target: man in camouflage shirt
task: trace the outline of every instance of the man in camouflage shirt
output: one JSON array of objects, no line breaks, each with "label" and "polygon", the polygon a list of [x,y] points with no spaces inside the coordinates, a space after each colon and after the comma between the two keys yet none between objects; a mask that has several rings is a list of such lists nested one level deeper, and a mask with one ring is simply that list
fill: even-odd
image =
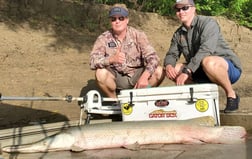
[{"label": "man in camouflage shirt", "polygon": [[163,73],[163,69],[160,63],[160,59],[157,54],[154,48],[150,44],[144,32],[135,29],[135,28],[128,26],[129,19],[128,16],[128,10],[124,4],[115,4],[110,11],[109,15],[111,22],[111,30],[106,31],[98,37],[93,47],[92,51],[90,55],[90,65],[91,69],[96,70],[95,74],[97,82],[99,86],[107,96],[112,98],[116,98],[116,90],[136,88],[145,88],[149,86],[158,86],[162,81],[164,77]]}]

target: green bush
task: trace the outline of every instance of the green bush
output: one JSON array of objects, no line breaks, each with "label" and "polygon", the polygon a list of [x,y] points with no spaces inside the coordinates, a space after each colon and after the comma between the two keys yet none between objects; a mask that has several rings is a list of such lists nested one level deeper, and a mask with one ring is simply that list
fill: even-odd
[{"label": "green bush", "polygon": [[[212,16],[225,16],[231,19],[232,20],[236,21],[240,24],[250,28],[252,28],[252,1],[250,0],[195,0],[196,5],[198,14]],[[174,12],[172,8],[174,3],[175,3],[175,0],[154,0],[156,1],[150,0],[92,0],[81,0],[84,2],[100,3],[105,4],[111,5],[115,3],[124,3],[130,8],[145,12],[152,12],[157,13],[164,16],[174,16]]]}]

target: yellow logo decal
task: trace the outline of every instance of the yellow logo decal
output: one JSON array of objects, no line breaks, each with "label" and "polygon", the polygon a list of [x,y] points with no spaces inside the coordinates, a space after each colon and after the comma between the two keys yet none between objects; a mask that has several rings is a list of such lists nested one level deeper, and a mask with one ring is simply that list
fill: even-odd
[{"label": "yellow logo decal", "polygon": [[122,110],[123,114],[128,115],[130,115],[131,114],[133,110],[132,106],[129,106],[129,103],[124,103],[122,106]]},{"label": "yellow logo decal", "polygon": [[196,103],[195,104],[196,109],[200,112],[206,112],[208,110],[209,106],[208,102],[204,99],[198,99]]}]

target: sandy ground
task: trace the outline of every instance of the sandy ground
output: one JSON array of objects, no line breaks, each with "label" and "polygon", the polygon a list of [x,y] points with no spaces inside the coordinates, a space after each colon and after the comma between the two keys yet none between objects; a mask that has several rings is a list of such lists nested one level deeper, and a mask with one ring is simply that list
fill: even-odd
[{"label": "sandy ground", "polygon": [[[33,97],[63,97],[70,95],[77,97],[84,95],[89,89],[96,89],[94,78],[94,72],[89,69],[89,55],[94,41],[99,33],[91,33],[81,29],[76,30],[66,27],[51,27],[49,24],[47,27],[33,28],[25,22],[19,23],[12,23],[5,21],[1,21],[0,24],[0,73],[1,77],[0,82],[0,91],[5,98],[10,96]],[[0,129],[34,124],[39,123],[48,123],[69,120],[78,120],[80,111],[78,102],[74,101],[70,103],[63,101],[11,101],[3,100],[0,105]],[[239,26],[233,22],[223,18],[217,18],[219,22],[224,35],[227,41],[241,59],[243,66],[243,73],[239,82],[234,85],[234,87],[241,97],[241,106],[239,111],[246,112],[252,101],[252,82],[251,84],[252,73],[251,69],[252,31],[246,28]],[[139,28],[145,31],[162,60],[169,46],[171,37],[179,23],[172,19],[168,19],[154,14],[142,14],[142,21],[137,21],[131,20],[130,24]],[[225,96],[220,88],[220,109],[223,109],[225,104]],[[173,85],[167,78],[161,85],[166,86]]]}]

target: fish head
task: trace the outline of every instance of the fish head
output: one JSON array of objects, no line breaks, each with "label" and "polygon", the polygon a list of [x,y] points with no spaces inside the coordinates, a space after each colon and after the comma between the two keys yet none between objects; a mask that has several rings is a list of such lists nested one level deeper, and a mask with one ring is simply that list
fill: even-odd
[{"label": "fish head", "polygon": [[67,150],[71,150],[71,148],[75,141],[75,137],[70,134],[66,133],[61,133],[56,135],[48,137],[44,139],[34,143],[23,145],[16,145],[3,147],[2,150],[4,152],[10,152],[8,153],[15,152],[27,153],[38,152],[47,152],[52,151]]}]

